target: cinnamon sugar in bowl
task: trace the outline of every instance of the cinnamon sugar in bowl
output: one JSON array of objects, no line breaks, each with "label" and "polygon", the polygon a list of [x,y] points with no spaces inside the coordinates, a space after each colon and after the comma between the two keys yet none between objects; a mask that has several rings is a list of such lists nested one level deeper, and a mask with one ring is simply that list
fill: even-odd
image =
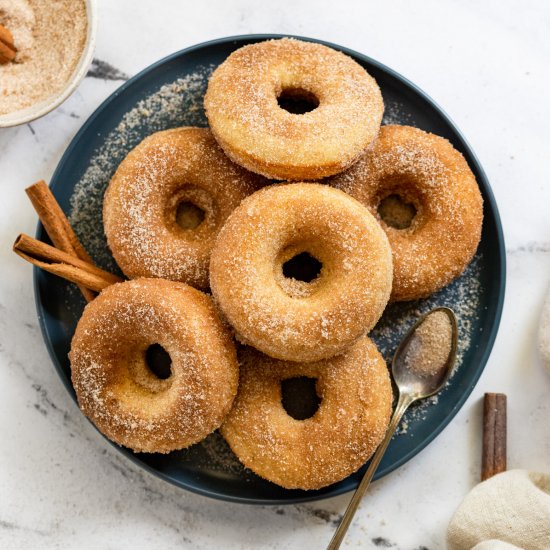
[{"label": "cinnamon sugar in bowl", "polygon": [[95,0],[0,0],[0,24],[7,28],[13,36],[13,44],[17,51],[14,62],[0,64],[0,127],[9,127],[29,122],[44,115],[57,107],[73,93],[85,75],[92,61],[95,42],[97,15]]}]

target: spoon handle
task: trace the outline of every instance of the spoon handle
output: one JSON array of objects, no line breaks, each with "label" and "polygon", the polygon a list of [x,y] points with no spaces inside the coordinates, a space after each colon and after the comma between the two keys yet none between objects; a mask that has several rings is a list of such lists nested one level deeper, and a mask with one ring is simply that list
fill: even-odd
[{"label": "spoon handle", "polygon": [[337,529],[326,550],[337,550],[340,546],[345,536],[361,500],[369,486],[378,466],[403,415],[407,409],[414,400],[409,394],[404,393],[400,393],[398,401],[388,428],[385,437],[372,458],[370,464],[353,496]]}]

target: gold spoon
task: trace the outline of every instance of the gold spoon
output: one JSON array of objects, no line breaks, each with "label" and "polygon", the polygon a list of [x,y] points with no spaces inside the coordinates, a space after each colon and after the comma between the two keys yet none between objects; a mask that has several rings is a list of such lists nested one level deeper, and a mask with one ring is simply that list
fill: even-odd
[{"label": "gold spoon", "polygon": [[[443,388],[453,370],[457,351],[458,331],[456,316],[450,308],[440,307],[434,309],[422,316],[408,332],[396,350],[392,363],[392,375],[398,389],[398,401],[384,439],[375,453],[365,474],[352,498],[327,550],[337,550],[341,544],[362,498],[366,492],[393,435],[404,413],[413,402],[432,396]],[[447,316],[450,326],[449,341],[432,337],[423,338],[423,330],[417,331],[427,321],[433,324],[437,311]],[[431,350],[435,351],[433,360],[427,353]],[[432,349],[428,348],[427,343]]]}]

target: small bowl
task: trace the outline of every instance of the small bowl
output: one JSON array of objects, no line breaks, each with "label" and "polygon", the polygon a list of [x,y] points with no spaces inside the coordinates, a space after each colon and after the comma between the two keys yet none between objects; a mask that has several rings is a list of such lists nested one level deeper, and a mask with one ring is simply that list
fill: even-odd
[{"label": "small bowl", "polygon": [[95,47],[97,31],[97,7],[96,0],[85,0],[86,2],[88,24],[86,41],[78,63],[72,75],[66,83],[62,90],[46,99],[28,107],[11,113],[0,115],[0,128],[5,127],[11,127],[27,123],[41,117],[50,112],[62,104],[76,89],[87,73],[92,61]]}]

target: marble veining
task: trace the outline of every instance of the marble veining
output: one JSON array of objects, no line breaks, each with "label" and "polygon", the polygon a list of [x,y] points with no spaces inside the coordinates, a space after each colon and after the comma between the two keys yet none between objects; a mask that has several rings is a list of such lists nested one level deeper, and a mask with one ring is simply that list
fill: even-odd
[{"label": "marble veining", "polygon": [[170,0],[161,3],[99,0],[99,31],[96,58],[80,88],[65,104],[44,118],[18,128],[0,130],[0,182],[3,195],[0,205],[0,402],[0,546],[7,549],[30,548],[126,549],[148,547],[208,549],[282,549],[321,548],[327,543],[346,506],[349,495],[304,505],[256,506],[223,503],[180,490],[138,468],[104,440],[78,410],[59,381],[43,343],[35,313],[31,269],[11,252],[11,244],[19,232],[34,233],[36,217],[22,189],[39,178],[49,178],[71,138],[94,109],[128,77],[171,52],[214,37],[253,32],[283,32],[322,38],[354,48],[397,69],[431,94],[450,114],[477,152],[492,184],[503,220],[508,260],[507,294],[500,332],[485,372],[462,410],[436,440],[405,466],[373,484],[359,511],[344,548],[431,550],[445,548],[445,529],[452,512],[480,476],[481,398],[485,391],[502,391],[509,395],[509,466],[549,471],[550,441],[547,420],[550,413],[550,378],[540,364],[535,341],[538,318],[550,281],[550,198],[546,150],[550,113],[543,101],[550,82],[546,65],[550,54],[546,33],[550,6],[534,0],[478,3],[429,0],[413,7],[404,0],[391,3],[344,0],[336,4],[323,0],[293,2],[292,13],[277,3],[259,5],[251,0],[218,1],[191,4]]},{"label": "marble veining", "polygon": [[109,80],[118,81],[124,81],[130,78],[127,74],[113,66],[105,61],[95,58],[94,58],[89,70],[85,76],[89,78],[95,78],[107,81]]}]

